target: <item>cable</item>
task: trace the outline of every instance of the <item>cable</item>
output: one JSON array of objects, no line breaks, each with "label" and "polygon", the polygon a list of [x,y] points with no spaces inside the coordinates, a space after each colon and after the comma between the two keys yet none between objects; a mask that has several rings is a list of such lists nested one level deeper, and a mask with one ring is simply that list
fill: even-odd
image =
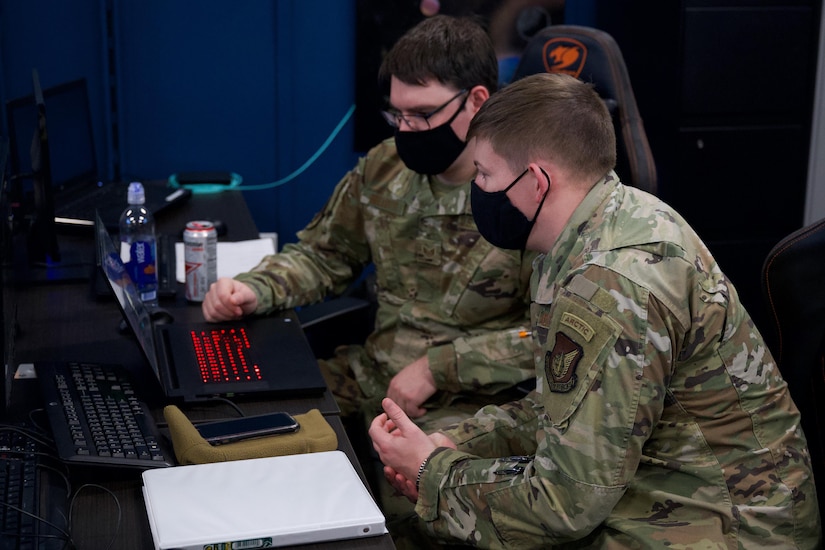
[{"label": "cable", "polygon": [[229,399],[222,397],[215,397],[209,401],[222,402],[227,404],[233,408],[243,418],[245,415],[242,409],[235,403]]},{"label": "cable", "polygon": [[71,484],[67,474],[51,466],[42,463],[37,465],[37,468],[50,471],[54,473],[62,479],[66,487],[66,494],[68,495],[72,493]]},{"label": "cable", "polygon": [[254,185],[241,185],[235,188],[244,191],[262,190],[274,188],[284,184],[290,181],[303,173],[321,156],[336,137],[352,116],[355,110],[355,105],[352,104],[342,119],[318,150],[300,167],[285,177],[270,183]]},{"label": "cable", "polygon": [[49,434],[50,432],[42,426],[40,424],[35,418],[35,415],[39,413],[45,414],[46,413],[45,409],[41,408],[29,410],[28,416],[30,423],[33,425],[35,432],[41,434],[45,437],[51,439]]},{"label": "cable", "polygon": [[76,548],[71,535],[53,523],[39,516],[7,502],[0,501],[0,506],[4,506],[10,510],[13,510],[19,514],[25,515],[45,525],[47,525],[60,533],[60,535],[29,535],[21,533],[0,533],[5,537],[10,537],[21,539],[35,539],[40,540],[53,539],[62,540],[65,548],[65,544],[70,544],[72,548]]},{"label": "cable", "polygon": [[[29,534],[4,532],[0,533],[0,537],[14,537],[22,539],[33,539],[42,540],[51,539],[63,541],[63,548],[76,548],[67,526],[68,531],[46,518],[37,514],[23,509],[16,505],[4,501],[0,501],[2,505],[18,514],[30,517],[36,521],[53,529],[58,534],[36,533]],[[44,447],[48,450],[54,451],[50,438],[23,427],[5,424],[0,424],[0,432],[10,432],[18,434],[37,445],[37,449]],[[20,449],[4,446],[2,452],[6,458],[19,457],[13,459],[24,461],[29,457],[38,457],[52,460],[56,459],[52,453],[31,449]],[[38,471],[47,470],[60,478],[66,487],[66,495],[70,494],[71,486],[67,474],[39,459],[34,465]],[[39,495],[35,502],[39,506]],[[39,483],[35,486],[39,488]]]},{"label": "cable", "polygon": [[[227,404],[237,412],[240,417],[245,417],[246,415],[239,405],[224,397],[217,397],[217,396],[208,399],[205,403],[211,404],[218,403]],[[192,425],[211,422],[225,419],[223,416],[218,418],[207,419],[192,421]],[[168,428],[168,422],[163,421],[159,421],[155,423],[162,428]],[[206,411],[212,410],[211,408],[197,407],[193,407],[190,411],[196,408],[197,410]]]},{"label": "cable", "polygon": [[69,524],[72,525],[72,516],[75,503],[78,496],[82,490],[89,488],[96,488],[106,492],[112,497],[117,507],[117,521],[115,526],[115,530],[109,543],[106,547],[106,550],[108,550],[112,548],[117,538],[122,522],[122,509],[119,500],[114,492],[103,486],[96,484],[88,483],[80,486],[72,497],[69,508]]},{"label": "cable", "polygon": [[66,531],[57,525],[49,521],[42,517],[32,513],[12,504],[6,502],[0,501],[0,505],[4,506],[19,513],[30,517],[39,522],[49,526],[59,532],[63,536],[45,534],[37,535],[28,535],[20,533],[10,533],[6,532],[0,533],[0,536],[7,537],[32,538],[43,539],[59,539],[71,544],[72,549],[75,547],[74,542],[72,541],[70,533]]}]

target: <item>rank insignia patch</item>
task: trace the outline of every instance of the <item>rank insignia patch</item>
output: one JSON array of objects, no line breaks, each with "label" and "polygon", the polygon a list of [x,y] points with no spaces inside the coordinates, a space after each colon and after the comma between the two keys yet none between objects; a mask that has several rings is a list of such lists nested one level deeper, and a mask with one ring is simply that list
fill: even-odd
[{"label": "rank insignia patch", "polygon": [[561,393],[566,393],[575,387],[577,381],[576,368],[583,355],[582,347],[562,332],[557,332],[553,350],[546,353],[545,360],[545,372],[550,391]]}]

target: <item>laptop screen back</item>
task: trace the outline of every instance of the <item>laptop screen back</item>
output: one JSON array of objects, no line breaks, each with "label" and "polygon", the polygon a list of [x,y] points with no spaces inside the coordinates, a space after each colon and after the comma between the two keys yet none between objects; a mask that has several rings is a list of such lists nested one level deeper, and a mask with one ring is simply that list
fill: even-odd
[{"label": "laptop screen back", "polygon": [[98,261],[103,272],[123,313],[132,329],[157,378],[161,379],[160,371],[157,357],[150,313],[138,295],[136,288],[128,274],[112,239],[100,217],[96,216],[95,234],[97,247]]}]

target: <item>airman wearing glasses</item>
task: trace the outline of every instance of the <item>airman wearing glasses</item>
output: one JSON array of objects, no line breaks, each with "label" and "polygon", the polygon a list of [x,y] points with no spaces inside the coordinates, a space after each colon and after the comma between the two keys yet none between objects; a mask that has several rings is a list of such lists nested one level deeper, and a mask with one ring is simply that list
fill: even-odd
[{"label": "airman wearing glasses", "polygon": [[[417,112],[403,113],[395,109],[391,109],[380,112],[387,123],[394,128],[399,129],[406,125],[405,130],[418,132],[431,129],[430,119],[435,115],[442,111],[449,105],[460,97],[464,96],[464,98],[456,111],[445,124],[451,124],[456,117],[463,108],[466,103],[468,90],[464,88],[438,107],[428,112]],[[442,125],[436,121],[435,126],[437,127]]]},{"label": "airman wearing glasses", "polygon": [[471,149],[464,141],[473,116],[496,89],[499,69],[489,35],[471,19],[437,16],[425,20],[406,33],[384,57],[378,80],[389,87],[386,121],[395,129],[395,136],[375,146],[340,181],[326,205],[282,252],[265,258],[253,271],[214,283],[203,304],[204,318],[214,322],[314,303],[345,290],[370,264],[374,264],[377,301],[376,326],[364,344],[337,348],[335,356],[321,360],[323,372],[344,416],[364,414],[363,427],[380,409],[380,400],[388,395],[425,429],[464,419],[484,403],[503,402],[520,393],[514,386],[534,376],[528,312],[531,254],[495,248],[478,233],[470,207],[470,182],[475,172]]}]

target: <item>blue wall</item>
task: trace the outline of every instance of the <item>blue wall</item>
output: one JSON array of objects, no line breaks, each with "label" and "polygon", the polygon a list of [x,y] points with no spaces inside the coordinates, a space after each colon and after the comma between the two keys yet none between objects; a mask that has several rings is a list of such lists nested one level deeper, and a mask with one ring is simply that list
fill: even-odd
[{"label": "blue wall", "polygon": [[[87,78],[90,103],[98,107],[92,111],[95,141],[100,168],[106,166],[110,159],[106,156],[105,89],[103,78],[105,74],[105,13],[100,8],[99,0],[80,0],[69,2],[34,0],[0,0],[0,99],[4,107],[7,100],[32,94],[32,69],[37,67],[42,87],[46,88],[83,77]],[[2,108],[0,133],[7,135],[6,109]]]},{"label": "blue wall", "polygon": [[[283,178],[302,165],[320,147],[354,102],[355,2],[338,0],[277,0],[245,2],[226,0],[202,0],[197,3],[163,0],[71,0],[0,0],[0,100],[4,101],[31,93],[31,67],[37,67],[44,88],[84,76],[88,82],[99,168],[105,178],[164,179],[176,171],[223,170],[240,173],[245,184],[260,185]],[[282,243],[294,240],[294,235],[323,205],[335,184],[356,161],[351,120],[323,155],[301,175],[279,188],[246,192],[247,201],[261,231],[278,231]],[[6,134],[5,112],[2,132]]]}]

